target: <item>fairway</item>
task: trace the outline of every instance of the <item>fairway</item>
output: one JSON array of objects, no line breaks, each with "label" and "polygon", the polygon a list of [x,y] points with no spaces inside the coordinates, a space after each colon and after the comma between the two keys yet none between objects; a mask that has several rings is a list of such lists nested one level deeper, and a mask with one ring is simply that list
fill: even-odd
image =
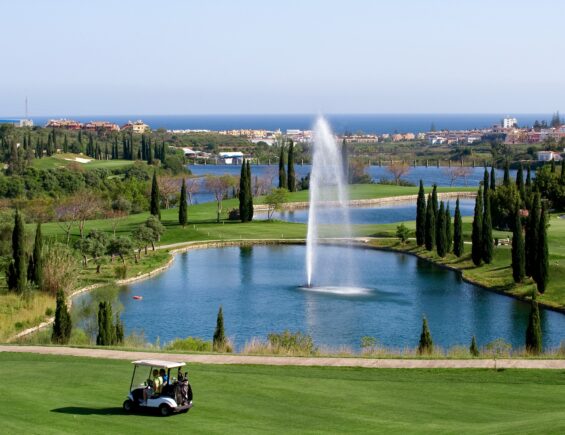
[{"label": "fairway", "polygon": [[251,433],[277,432],[281,433],[354,432],[405,433],[447,432],[459,433],[562,433],[565,429],[565,372],[558,370],[461,370],[379,369],[210,365],[190,364],[188,369],[195,396],[193,409],[187,414],[164,418],[147,415],[125,415],[120,408],[129,385],[132,367],[129,362],[99,359],[2,353],[0,357],[0,367],[3,373],[18,373],[15,387],[0,397],[0,415],[3,433],[47,434],[52,433]]}]

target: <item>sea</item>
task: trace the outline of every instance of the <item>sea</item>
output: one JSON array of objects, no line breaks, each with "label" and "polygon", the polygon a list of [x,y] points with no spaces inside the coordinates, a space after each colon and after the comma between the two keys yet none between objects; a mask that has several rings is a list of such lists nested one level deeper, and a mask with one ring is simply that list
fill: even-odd
[{"label": "sea", "polygon": [[[523,114],[499,113],[497,114],[329,114],[325,115],[335,132],[339,134],[361,132],[371,134],[421,132],[430,131],[433,125],[436,130],[463,130],[487,128],[500,123],[503,118],[509,116],[517,118],[519,126],[532,126],[535,120],[551,120],[551,114]],[[121,126],[129,121],[142,120],[153,129],[179,130],[190,129],[216,130],[243,129],[262,129],[274,131],[279,129],[283,132],[289,129],[310,130],[317,115],[313,114],[306,114],[216,115],[145,115],[141,114],[123,115],[101,115],[75,116],[71,114],[64,115],[38,116],[31,116],[35,125],[43,126],[51,119],[65,118],[85,122],[96,120],[105,120],[113,122]],[[2,117],[8,119],[18,117]]]}]

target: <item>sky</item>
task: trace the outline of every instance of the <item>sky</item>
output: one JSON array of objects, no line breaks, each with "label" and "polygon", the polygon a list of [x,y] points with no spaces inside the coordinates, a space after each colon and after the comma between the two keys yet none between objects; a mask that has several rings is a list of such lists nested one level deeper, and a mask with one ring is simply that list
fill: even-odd
[{"label": "sky", "polygon": [[340,0],[208,0],[194,1],[0,0],[2,53],[0,65],[0,116],[22,116],[25,96],[29,99],[30,115],[211,114],[312,113],[550,113],[561,108],[565,113],[565,59],[563,31],[565,0]]}]

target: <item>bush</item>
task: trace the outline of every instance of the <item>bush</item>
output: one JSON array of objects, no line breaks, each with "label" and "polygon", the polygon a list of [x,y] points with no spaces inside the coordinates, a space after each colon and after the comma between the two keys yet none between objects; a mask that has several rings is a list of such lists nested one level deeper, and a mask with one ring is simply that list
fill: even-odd
[{"label": "bush", "polygon": [[485,345],[484,349],[486,349],[484,353],[490,355],[494,357],[499,357],[510,356],[512,348],[511,344],[507,343],[503,339],[499,338]]},{"label": "bush", "polygon": [[48,318],[49,317],[53,316],[54,312],[52,308],[51,309],[50,307],[45,310],[45,314]]},{"label": "bush", "polygon": [[42,290],[54,295],[59,289],[67,292],[74,288],[78,274],[78,263],[71,250],[68,246],[60,243],[53,243],[47,245],[44,256]]},{"label": "bush", "polygon": [[399,181],[397,182],[391,179],[385,177],[381,177],[378,181],[377,184],[386,185],[394,185],[411,187],[415,187],[417,185],[409,181],[403,179],[399,179]]},{"label": "bush", "polygon": [[118,279],[124,279],[127,277],[128,267],[126,264],[121,264],[114,266],[114,276]]},{"label": "bush", "polygon": [[286,330],[281,333],[269,333],[267,337],[268,341],[273,348],[282,350],[288,353],[298,353],[311,354],[316,351],[312,337],[301,332],[291,332]]},{"label": "bush", "polygon": [[165,350],[176,351],[187,351],[208,352],[212,351],[212,341],[206,341],[196,337],[188,337],[183,339],[176,339],[170,342],[165,346]]}]

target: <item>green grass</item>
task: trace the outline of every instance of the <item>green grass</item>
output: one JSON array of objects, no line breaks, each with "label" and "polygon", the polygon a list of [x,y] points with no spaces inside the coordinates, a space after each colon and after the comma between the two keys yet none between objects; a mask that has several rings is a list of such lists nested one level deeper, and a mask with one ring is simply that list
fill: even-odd
[{"label": "green grass", "polygon": [[32,165],[38,169],[53,169],[67,167],[74,164],[88,169],[99,168],[111,169],[122,168],[132,165],[135,162],[127,160],[93,160],[87,163],[80,163],[73,160],[76,158],[84,158],[89,159],[89,157],[82,155],[68,153],[66,154],[57,154],[50,157],[46,157],[39,159],[34,159]]},{"label": "green grass", "polygon": [[429,370],[377,369],[215,365],[190,364],[188,370],[194,392],[194,408],[187,414],[164,418],[148,415],[126,415],[120,409],[129,385],[132,368],[130,362],[98,359],[1,353],[0,368],[3,373],[15,375],[13,385],[0,398],[0,415],[3,433],[49,434],[74,433],[104,434],[111,433],[318,433],[322,432],[343,433],[361,432],[388,433],[563,433],[565,429],[565,378],[562,371],[518,370]]}]

